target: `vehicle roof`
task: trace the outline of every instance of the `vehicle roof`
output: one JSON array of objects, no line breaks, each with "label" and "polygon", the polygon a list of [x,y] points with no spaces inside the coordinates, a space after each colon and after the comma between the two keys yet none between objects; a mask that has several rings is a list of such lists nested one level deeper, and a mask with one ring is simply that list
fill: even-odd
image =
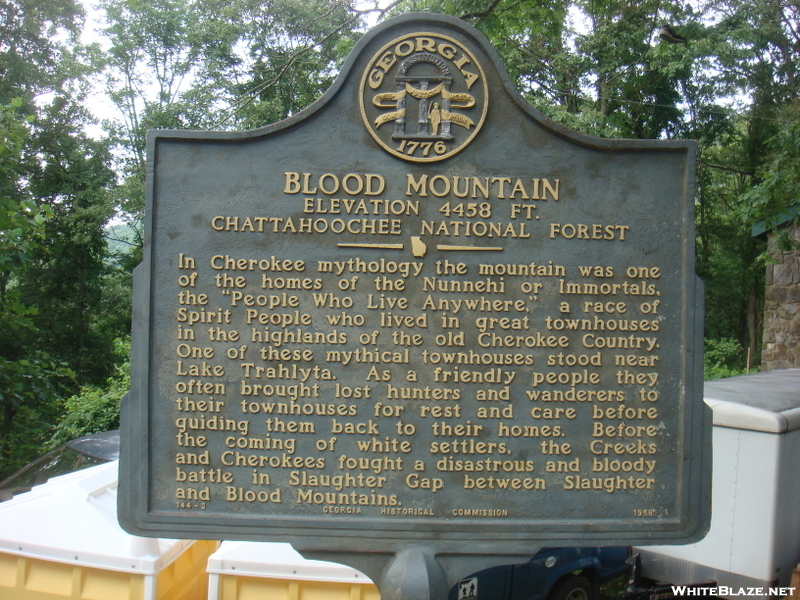
[{"label": "vehicle roof", "polygon": [[714,411],[714,425],[773,433],[783,433],[800,428],[800,369],[787,369],[714,380],[704,382],[704,400]]},{"label": "vehicle roof", "polygon": [[119,459],[120,434],[119,430],[114,430],[83,436],[72,440],[66,443],[66,447],[96,459],[110,461]]}]

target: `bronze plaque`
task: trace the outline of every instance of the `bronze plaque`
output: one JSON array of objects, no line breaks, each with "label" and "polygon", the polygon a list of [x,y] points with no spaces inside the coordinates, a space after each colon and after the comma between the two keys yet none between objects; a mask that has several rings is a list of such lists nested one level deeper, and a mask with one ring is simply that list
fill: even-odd
[{"label": "bronze plaque", "polygon": [[452,18],[418,14],[392,20],[363,36],[329,93],[307,110],[284,122],[250,132],[150,131],[145,258],[136,275],[132,390],[124,405],[120,514],[125,528],[140,535],[291,541],[298,549],[392,551],[420,542],[456,554],[528,553],[533,545],[675,543],[701,537],[709,521],[710,417],[702,401],[702,289],[694,273],[693,199],[695,143],[684,141],[603,140],[578,134],[549,121],[519,98],[488,42],[475,30]]}]

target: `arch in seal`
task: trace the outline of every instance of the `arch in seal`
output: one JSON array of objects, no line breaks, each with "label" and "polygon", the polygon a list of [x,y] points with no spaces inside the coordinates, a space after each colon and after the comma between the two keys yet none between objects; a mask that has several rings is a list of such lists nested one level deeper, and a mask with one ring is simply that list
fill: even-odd
[{"label": "arch in seal", "polygon": [[[409,139],[416,139],[430,137],[441,139],[453,139],[450,128],[452,123],[448,117],[450,110],[449,93],[453,78],[449,69],[444,60],[437,56],[429,53],[417,53],[410,56],[402,62],[394,79],[398,94],[408,90],[408,85],[421,91],[418,106],[418,131],[413,134],[408,134],[406,130],[406,116],[405,112],[407,96],[403,95],[397,102],[397,110],[401,115],[395,121],[395,131],[391,138],[396,140]],[[408,73],[410,68],[420,63],[430,63],[438,68],[438,74],[428,74],[412,75]],[[431,100],[437,96],[428,97],[427,92],[436,88],[440,83],[444,93],[436,94],[441,96],[441,109],[436,102],[431,107]],[[434,125],[433,132],[430,125]]]}]

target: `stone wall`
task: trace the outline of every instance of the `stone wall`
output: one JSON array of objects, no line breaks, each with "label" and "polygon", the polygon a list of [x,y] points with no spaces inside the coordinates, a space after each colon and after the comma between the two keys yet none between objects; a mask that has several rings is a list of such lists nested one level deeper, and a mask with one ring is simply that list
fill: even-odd
[{"label": "stone wall", "polygon": [[[770,234],[768,246],[773,262],[767,266],[766,279],[762,363],[762,371],[767,371],[792,368],[800,368],[800,250],[782,252],[778,250],[774,234]],[[792,227],[788,233],[794,241],[800,242],[800,227]]]}]

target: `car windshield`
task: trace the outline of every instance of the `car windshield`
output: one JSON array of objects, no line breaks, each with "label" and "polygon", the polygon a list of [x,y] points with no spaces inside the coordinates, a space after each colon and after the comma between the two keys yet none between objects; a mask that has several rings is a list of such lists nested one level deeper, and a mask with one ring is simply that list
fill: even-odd
[{"label": "car windshield", "polygon": [[31,490],[34,486],[44,483],[53,477],[69,473],[107,462],[118,458],[119,450],[119,431],[113,431],[84,437],[73,440],[43,455],[27,465],[0,483],[0,502],[10,499],[17,495]]}]

